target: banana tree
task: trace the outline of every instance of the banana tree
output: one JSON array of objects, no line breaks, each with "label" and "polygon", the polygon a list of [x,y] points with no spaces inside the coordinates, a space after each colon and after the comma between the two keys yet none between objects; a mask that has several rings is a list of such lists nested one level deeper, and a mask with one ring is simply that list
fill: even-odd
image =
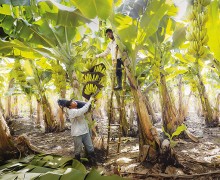
[{"label": "banana tree", "polygon": [[27,83],[31,85],[31,86],[35,92],[35,94],[37,101],[39,101],[42,106],[45,125],[45,130],[46,132],[50,132],[59,130],[59,127],[54,117],[53,113],[52,108],[48,100],[46,93],[48,82],[51,80],[52,74],[51,70],[48,68],[50,68],[50,64],[48,63],[46,63],[46,59],[39,59],[38,61],[26,60],[25,63],[25,70],[28,77]]},{"label": "banana tree", "polygon": [[148,38],[157,31],[160,21],[167,13],[171,13],[175,8],[164,1],[151,1],[147,7],[146,1],[142,1],[145,5],[146,9],[138,12],[142,12],[139,19],[134,19],[128,16],[124,15],[120,13],[115,14],[109,18],[114,28],[116,34],[120,37],[120,41],[116,41],[121,51],[125,50],[128,52],[123,54],[124,64],[128,79],[130,83],[131,89],[134,99],[139,119],[140,127],[141,127],[140,131],[143,137],[143,141],[140,148],[140,156],[142,161],[146,161],[146,157],[150,160],[155,160],[157,157],[160,143],[158,137],[156,130],[153,126],[148,114],[147,108],[144,101],[144,97],[142,93],[139,85],[136,78],[136,60],[138,52],[142,49]]},{"label": "banana tree", "polygon": [[14,157],[15,157],[14,153],[18,151],[17,150],[12,142],[10,131],[5,119],[2,113],[0,111],[0,159],[3,160],[8,159]]},{"label": "banana tree", "polygon": [[[16,7],[11,8],[7,5],[3,5],[1,8],[1,25],[6,33],[11,37],[15,38],[17,43],[24,42],[27,47],[31,47],[34,53],[42,56],[47,57],[49,59],[58,60],[66,66],[66,70],[68,74],[76,96],[80,96],[78,89],[73,85],[77,83],[74,80],[74,76],[73,76],[75,69],[73,65],[76,57],[73,57],[76,53],[73,46],[75,42],[79,41],[82,37],[76,28],[76,27],[84,24],[89,21],[88,19],[83,17],[77,9],[64,6],[53,1],[40,1],[37,5],[33,4],[29,7],[19,7],[19,9]],[[10,25],[7,24],[11,21]],[[7,49],[5,46],[4,51]],[[20,13],[14,13],[18,11]],[[10,49],[11,47],[7,47]]]},{"label": "banana tree", "polygon": [[216,69],[217,67],[219,72],[220,68],[219,70],[220,64],[220,54],[219,50],[220,44],[220,37],[218,36],[216,36],[219,31],[220,27],[220,13],[219,4],[218,0],[213,0],[208,7],[208,13],[207,26],[206,24],[207,29],[207,33],[209,38],[208,45],[211,51],[212,52],[213,52],[215,60],[214,58],[213,61],[217,60],[216,61]]},{"label": "banana tree", "polygon": [[[197,86],[200,97],[201,102],[205,118],[206,124],[208,126],[215,126],[219,123],[214,120],[213,115],[213,111],[208,95],[205,85],[203,76],[202,75],[203,66],[200,65],[205,63],[205,61],[207,57],[208,52],[208,48],[207,45],[209,36],[208,35],[206,25],[208,18],[207,10],[206,10],[210,3],[210,1],[193,1],[189,18],[191,21],[189,26],[188,27],[187,40],[191,41],[190,42],[190,45],[188,49],[188,52],[194,56],[195,60],[194,64],[195,74],[198,80],[198,86]],[[214,45],[212,43],[211,46],[212,46],[214,51],[215,51]]]},{"label": "banana tree", "polygon": [[[11,137],[10,131],[8,126],[6,122],[5,115],[5,110],[3,106],[1,100],[3,99],[0,99],[0,160],[3,160],[5,156],[6,157],[12,157],[12,155],[15,152],[12,151],[15,150],[16,150],[12,142]],[[1,73],[0,80],[0,97],[2,98],[5,92],[5,88],[4,88],[6,83],[8,83],[9,82],[5,81],[7,78],[6,74],[7,74],[6,68],[4,66],[5,63],[3,59],[2,58],[0,62],[1,66],[0,69]],[[13,153],[11,153],[9,152],[13,152]]]},{"label": "banana tree", "polygon": [[[172,98],[172,94],[169,90],[168,83],[172,78],[172,83],[174,83],[173,79],[180,74],[184,73],[188,70],[182,66],[178,67],[178,62],[171,55],[172,50],[178,46],[175,43],[176,39],[175,37],[177,33],[179,38],[181,36],[184,37],[184,32],[183,28],[172,19],[168,16],[164,16],[159,25],[157,32],[152,35],[147,42],[146,47],[148,60],[149,62],[150,72],[157,84],[158,85],[161,102],[162,112],[162,116],[163,124],[165,131],[171,134],[175,131],[178,126],[183,122],[183,117],[177,110],[175,103]],[[174,32],[175,25],[177,30]],[[178,37],[179,44],[181,42]],[[173,41],[173,45],[171,44],[171,40]],[[181,110],[183,108],[180,106]]]},{"label": "banana tree", "polygon": [[[135,101],[136,108],[138,113],[141,130],[143,138],[142,137],[143,142],[141,143],[142,147],[140,147],[140,154],[145,156],[142,160],[146,160],[146,156],[149,158],[155,159],[157,155],[159,148],[160,144],[157,133],[152,124],[150,120],[146,106],[143,100],[144,98],[139,85],[135,77],[136,75],[135,68],[137,64],[137,55],[140,50],[144,50],[149,43],[150,38],[157,32],[163,34],[159,26],[163,19],[167,16],[174,15],[176,11],[175,7],[169,4],[164,1],[150,1],[140,18],[136,20],[124,15],[119,14],[115,14],[113,23],[118,35],[121,39],[122,43],[118,42],[119,48],[123,49],[123,44],[126,48],[129,58],[125,56],[125,60],[124,63],[128,78]],[[169,52],[162,49],[165,47],[159,46],[155,42],[156,46],[151,46],[151,49],[155,47],[156,52],[155,61],[158,64],[169,59]],[[161,93],[163,98],[169,96],[166,85],[165,77],[162,68],[159,72],[159,77],[161,77],[159,83]],[[145,154],[146,149],[144,145],[148,146],[147,150],[147,154]],[[170,112],[173,113],[173,109],[171,108]],[[162,56],[157,56],[156,54],[160,55]],[[164,104],[166,102],[164,98]],[[169,107],[172,107],[171,103]],[[167,113],[168,111],[164,112]]]},{"label": "banana tree", "polygon": [[33,89],[30,84],[31,83],[28,83],[26,75],[24,69],[21,64],[21,59],[18,58],[13,61],[15,61],[14,63],[14,67],[10,73],[11,77],[13,77],[15,79],[15,83],[19,85],[23,93],[27,96],[29,104],[29,111],[30,109],[29,113],[30,113],[29,117],[31,118],[33,117],[33,113],[32,98],[33,93],[34,95]]},{"label": "banana tree", "polygon": [[[13,52],[13,56],[19,56],[30,59],[46,57],[52,61],[64,64],[71,85],[73,89],[73,94],[75,98],[79,98],[81,95],[78,81],[75,73],[76,69],[74,65],[75,60],[80,58],[76,49],[74,48],[82,42],[81,38],[82,36],[76,27],[82,25],[86,22],[90,21],[86,18],[84,18],[78,10],[74,8],[70,8],[52,1],[40,1],[37,6],[32,3],[31,6],[11,7],[4,4],[1,8],[1,21],[4,32],[15,39],[9,42],[3,40],[1,41],[2,47],[0,50],[1,52],[9,55]],[[61,83],[55,85],[62,88],[60,91],[60,96],[63,97],[67,86],[60,85],[64,82],[58,81]],[[60,111],[61,129],[64,127],[64,120]],[[8,22],[12,22],[9,26]]]},{"label": "banana tree", "polygon": [[[2,97],[3,91],[2,93],[2,88],[0,90],[0,109],[1,113],[3,116],[4,118],[5,110],[2,103]],[[0,87],[5,87],[4,86],[4,79],[1,75],[0,77]]]}]

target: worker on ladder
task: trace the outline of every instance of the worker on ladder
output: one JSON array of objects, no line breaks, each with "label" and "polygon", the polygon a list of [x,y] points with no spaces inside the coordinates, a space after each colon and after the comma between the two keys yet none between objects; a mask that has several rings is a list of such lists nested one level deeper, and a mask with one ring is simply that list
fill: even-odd
[{"label": "worker on ladder", "polygon": [[117,59],[116,66],[116,72],[117,82],[117,86],[113,88],[115,89],[113,90],[121,90],[122,88],[122,67],[121,69],[122,61],[120,51],[118,49],[118,45],[116,44],[116,40],[113,33],[112,29],[107,29],[105,33],[108,38],[112,40],[109,42],[107,47],[105,51],[97,55],[96,54],[96,58],[102,57],[106,57],[110,52],[111,54],[112,60],[114,66],[114,64]]}]

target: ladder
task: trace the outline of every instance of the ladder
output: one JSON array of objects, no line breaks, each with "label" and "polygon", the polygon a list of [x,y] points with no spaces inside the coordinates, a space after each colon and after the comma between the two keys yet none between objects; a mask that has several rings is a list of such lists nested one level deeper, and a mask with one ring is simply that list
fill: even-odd
[{"label": "ladder", "polygon": [[[122,90],[114,90],[116,75],[116,63],[115,61],[113,65],[112,76],[112,83],[110,97],[108,105],[108,126],[107,145],[107,149],[106,156],[108,157],[110,153],[110,148],[111,145],[113,145],[117,144],[116,153],[111,153],[112,154],[119,154],[120,152],[121,141],[122,133],[122,123],[125,118],[125,96],[126,76],[126,72],[123,67],[122,69]],[[112,136],[112,127],[116,127],[118,128],[118,132],[117,134],[118,138],[116,142],[112,142],[111,140]],[[114,117],[114,110],[117,110],[119,113],[119,119],[117,124],[113,124],[112,122]],[[113,97],[115,93],[118,107],[114,107],[114,102]]]}]

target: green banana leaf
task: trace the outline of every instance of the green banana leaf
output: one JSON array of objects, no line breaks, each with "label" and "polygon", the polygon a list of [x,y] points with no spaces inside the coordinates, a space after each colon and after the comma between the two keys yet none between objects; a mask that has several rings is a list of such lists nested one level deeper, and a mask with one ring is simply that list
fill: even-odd
[{"label": "green banana leaf", "polygon": [[220,46],[220,36],[218,36],[220,28],[220,18],[219,14],[220,12],[219,7],[218,0],[213,0],[209,6],[208,13],[209,11],[209,18],[207,24],[207,31],[209,39],[208,43],[208,47],[209,45],[211,51],[214,53],[214,57],[220,62],[220,50],[219,52]]},{"label": "green banana leaf", "polygon": [[0,4],[8,4],[14,6],[30,6],[30,0],[0,0]]},{"label": "green banana leaf", "polygon": [[97,16],[102,19],[106,19],[110,16],[112,12],[112,8],[113,0],[94,0],[90,1],[86,0],[71,0],[72,3],[81,11],[84,16],[89,18],[92,19],[96,17]]}]

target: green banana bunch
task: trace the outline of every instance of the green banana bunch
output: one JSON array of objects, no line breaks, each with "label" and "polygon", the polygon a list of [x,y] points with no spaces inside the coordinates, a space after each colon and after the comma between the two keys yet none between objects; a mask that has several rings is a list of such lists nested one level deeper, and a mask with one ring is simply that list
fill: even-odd
[{"label": "green banana bunch", "polygon": [[98,88],[96,85],[92,84],[87,84],[84,90],[84,93],[87,95],[95,94],[97,92]]},{"label": "green banana bunch", "polygon": [[207,33],[201,40],[201,44],[203,45],[207,45],[209,39],[207,35]]},{"label": "green banana bunch", "polygon": [[190,43],[188,50],[188,53],[191,54],[196,54],[197,51],[194,49],[194,47],[193,43]]},{"label": "green banana bunch", "polygon": [[52,77],[54,80],[54,84],[56,88],[56,89],[59,93],[61,90],[66,88],[66,72],[63,68],[59,63],[51,63],[52,68],[53,72]]},{"label": "green banana bunch", "polygon": [[201,26],[205,25],[205,24],[208,20],[208,14],[203,12],[201,12],[200,14],[199,12],[197,19],[197,23],[201,25]]},{"label": "green banana bunch", "polygon": [[14,67],[14,78],[15,78],[17,82],[19,82],[21,86],[25,86],[27,85],[26,80],[26,76],[23,70],[22,69],[21,64],[19,60],[15,60]]},{"label": "green banana bunch", "polygon": [[84,77],[85,82],[92,81],[97,81],[99,79],[99,75],[97,74],[85,74]]},{"label": "green banana bunch", "polygon": [[197,15],[197,13],[195,9],[193,8],[192,8],[189,14],[188,18],[189,20],[193,20],[196,19]]},{"label": "green banana bunch", "polygon": [[207,51],[206,47],[202,46],[201,45],[198,51],[198,56],[202,58],[206,55],[206,49]]},{"label": "green banana bunch", "polygon": [[188,32],[186,34],[186,39],[191,42],[190,43],[188,50],[189,53],[199,58],[205,57],[207,53],[207,47],[206,47],[208,40],[207,30],[205,27],[205,25],[208,19],[208,15],[206,9],[203,7],[206,6],[210,3],[210,0],[194,0],[194,4],[190,13],[189,18],[191,21],[188,28],[187,27]]},{"label": "green banana bunch", "polygon": [[99,65],[94,67],[94,72],[106,73],[105,72],[105,70],[102,65]]},{"label": "green banana bunch", "polygon": [[94,61],[90,60],[89,59],[85,65],[85,68],[89,71],[92,69],[95,64]]},{"label": "green banana bunch", "polygon": [[193,36],[192,32],[187,32],[186,35],[186,39],[189,41],[193,41],[194,40],[194,36]]},{"label": "green banana bunch", "polygon": [[211,0],[198,0],[198,4],[199,2],[202,6],[206,6],[210,4]]}]

